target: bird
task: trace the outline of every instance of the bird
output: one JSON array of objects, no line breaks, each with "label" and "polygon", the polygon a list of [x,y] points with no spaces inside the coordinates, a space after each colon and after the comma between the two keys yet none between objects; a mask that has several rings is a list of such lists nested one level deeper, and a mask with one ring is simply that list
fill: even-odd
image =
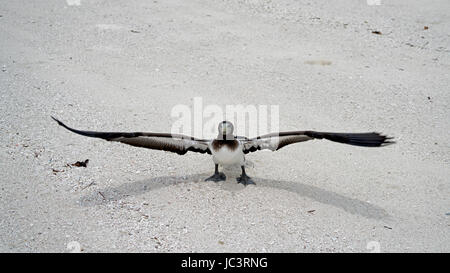
[{"label": "bird", "polygon": [[189,152],[194,152],[211,155],[215,166],[214,174],[204,180],[214,182],[225,181],[226,177],[224,173],[219,171],[219,166],[239,165],[242,171],[240,176],[236,178],[237,182],[245,186],[256,183],[247,174],[245,170],[245,155],[254,152],[261,150],[266,150],[277,151],[286,146],[292,144],[317,139],[326,139],[335,142],[364,147],[381,147],[395,143],[391,138],[376,132],[360,133],[340,133],[309,131],[290,131],[270,133],[252,138],[234,135],[234,127],[232,123],[228,121],[223,121],[218,124],[218,133],[216,138],[212,139],[202,139],[180,134],[145,132],[112,132],[84,131],[71,128],[66,125],[55,117],[51,116],[59,125],[74,133],[84,136],[103,139],[108,141],[119,142],[133,146],[165,151],[172,152],[183,155]]}]

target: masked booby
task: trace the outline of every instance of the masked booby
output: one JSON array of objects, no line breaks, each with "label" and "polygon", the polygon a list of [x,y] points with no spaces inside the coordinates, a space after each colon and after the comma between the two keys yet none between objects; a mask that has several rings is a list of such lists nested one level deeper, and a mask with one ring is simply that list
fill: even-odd
[{"label": "masked booby", "polygon": [[219,171],[219,165],[223,166],[240,164],[242,172],[241,176],[237,178],[237,182],[244,185],[255,184],[251,178],[246,174],[244,165],[245,161],[244,155],[248,153],[266,149],[276,151],[287,145],[314,139],[326,139],[332,141],[351,145],[369,147],[379,147],[394,143],[391,138],[375,132],[367,133],[339,133],[308,131],[295,131],[272,133],[252,138],[243,137],[234,135],[234,127],[231,122],[225,121],[218,124],[218,136],[214,139],[200,139],[189,136],[178,134],[143,132],[109,132],[83,131],[71,128],[67,126],[56,118],[52,117],[59,125],[74,133],[85,136],[99,138],[109,141],[119,142],[138,147],[172,152],[182,155],[188,152],[206,153],[211,155],[215,166],[215,173],[204,181],[215,181],[216,182],[226,180],[225,174]]}]

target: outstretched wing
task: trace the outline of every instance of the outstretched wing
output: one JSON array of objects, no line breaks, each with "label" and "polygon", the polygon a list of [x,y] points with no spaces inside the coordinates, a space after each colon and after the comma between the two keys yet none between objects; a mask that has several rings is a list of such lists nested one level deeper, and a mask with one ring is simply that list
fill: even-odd
[{"label": "outstretched wing", "polygon": [[211,154],[208,144],[210,140],[197,139],[193,137],[178,134],[156,133],[134,132],[107,132],[85,131],[77,130],[69,127],[60,121],[53,117],[52,117],[59,125],[77,134],[85,136],[99,138],[111,141],[119,142],[138,147],[173,152],[182,155],[188,152],[188,151]]},{"label": "outstretched wing", "polygon": [[359,146],[370,147],[379,147],[394,143],[393,141],[389,141],[391,138],[375,132],[369,133],[334,133],[326,132],[304,131],[293,131],[287,132],[273,133],[242,141],[244,146],[244,153],[254,152],[259,150],[268,149],[274,151],[278,150],[287,145],[314,139],[327,139],[336,142]]}]

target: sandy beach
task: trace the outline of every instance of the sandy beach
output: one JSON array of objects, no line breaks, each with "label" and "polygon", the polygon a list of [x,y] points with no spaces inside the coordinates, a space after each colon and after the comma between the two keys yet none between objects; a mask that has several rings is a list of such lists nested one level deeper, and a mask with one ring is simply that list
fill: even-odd
[{"label": "sandy beach", "polygon": [[[48,0],[33,1],[15,0],[1,3],[0,15],[0,252],[402,252],[450,252],[450,1],[386,0],[377,1],[235,0],[152,1]],[[172,153],[139,148],[76,135],[58,126],[49,116],[54,116],[75,128],[87,130],[169,132],[174,121],[170,111],[177,105],[193,106],[194,98],[201,98],[203,105],[279,105],[279,130],[310,130],[340,132],[379,132],[395,137],[396,144],[378,148],[365,148],[318,140],[288,146],[276,152],[248,153],[248,173],[257,183],[246,187],[235,182],[240,170],[226,169],[227,181],[215,183],[203,181],[215,171],[210,155],[191,153],[182,156]],[[87,168],[70,165],[87,159]]]}]

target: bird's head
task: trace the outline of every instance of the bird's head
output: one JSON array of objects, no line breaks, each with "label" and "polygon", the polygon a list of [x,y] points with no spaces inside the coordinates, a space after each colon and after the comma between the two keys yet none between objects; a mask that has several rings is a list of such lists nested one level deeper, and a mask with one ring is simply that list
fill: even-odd
[{"label": "bird's head", "polygon": [[221,121],[223,122],[219,123],[218,130],[218,135],[224,137],[225,137],[228,141],[229,137],[233,137],[229,139],[234,139],[233,132],[234,131],[234,127],[232,123],[228,121]]}]

